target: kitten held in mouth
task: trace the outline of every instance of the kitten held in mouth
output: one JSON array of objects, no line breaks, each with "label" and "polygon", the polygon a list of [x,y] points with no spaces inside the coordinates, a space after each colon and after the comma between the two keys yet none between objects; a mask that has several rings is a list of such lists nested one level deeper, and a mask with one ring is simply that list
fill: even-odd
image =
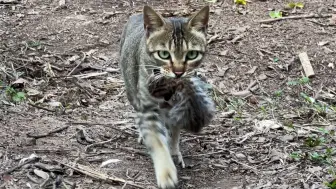
[{"label": "kitten held in mouth", "polygon": [[192,132],[198,132],[205,126],[209,125],[215,113],[215,107],[213,101],[208,95],[203,83],[199,78],[195,77],[195,69],[199,67],[206,53],[206,33],[209,17],[209,7],[207,6],[202,9],[189,18],[164,18],[155,12],[152,8],[145,6],[142,14],[135,15],[131,16],[125,26],[121,37],[120,52],[120,64],[126,88],[127,97],[137,113],[136,123],[139,130],[139,140],[146,146],[153,161],[157,183],[160,188],[175,188],[178,182],[177,171],[172,156],[177,156],[178,163],[183,167],[185,167],[182,154],[179,149],[180,133],[181,129]]}]

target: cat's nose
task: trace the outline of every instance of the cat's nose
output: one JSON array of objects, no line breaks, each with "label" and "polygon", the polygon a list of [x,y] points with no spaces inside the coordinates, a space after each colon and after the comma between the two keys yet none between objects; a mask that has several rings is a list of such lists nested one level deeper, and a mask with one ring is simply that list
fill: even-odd
[{"label": "cat's nose", "polygon": [[174,73],[176,77],[176,78],[180,78],[184,73],[184,72],[177,71],[175,72]]}]

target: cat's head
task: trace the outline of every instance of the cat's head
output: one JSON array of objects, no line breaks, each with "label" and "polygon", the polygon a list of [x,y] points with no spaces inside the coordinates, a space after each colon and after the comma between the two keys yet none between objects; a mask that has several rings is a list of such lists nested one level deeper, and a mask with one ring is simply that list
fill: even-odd
[{"label": "cat's head", "polygon": [[159,73],[166,77],[176,78],[185,77],[192,73],[193,70],[199,66],[205,54],[206,48],[206,30],[208,25],[209,15],[209,6],[206,6],[189,18],[177,18],[165,19],[158,14],[151,8],[149,6],[145,6],[143,12],[144,22],[144,26],[146,33],[146,38],[147,52],[155,59],[156,67],[154,71]]}]

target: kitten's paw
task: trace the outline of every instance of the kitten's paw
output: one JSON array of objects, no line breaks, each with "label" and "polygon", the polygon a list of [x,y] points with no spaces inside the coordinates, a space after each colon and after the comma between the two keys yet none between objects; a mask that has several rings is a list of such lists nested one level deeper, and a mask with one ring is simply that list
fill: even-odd
[{"label": "kitten's paw", "polygon": [[[165,158],[160,161],[156,163],[155,168],[156,175],[157,181],[159,188],[164,189],[173,189],[177,187],[178,180],[177,175],[177,171],[175,166],[171,158],[168,159]],[[167,160],[165,161],[164,161],[165,159]]]}]

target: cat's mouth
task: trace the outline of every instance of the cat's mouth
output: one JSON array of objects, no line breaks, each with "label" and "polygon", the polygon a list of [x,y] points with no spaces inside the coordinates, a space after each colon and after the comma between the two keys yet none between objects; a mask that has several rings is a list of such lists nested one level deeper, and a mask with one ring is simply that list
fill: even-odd
[{"label": "cat's mouth", "polygon": [[159,75],[160,74],[160,70],[158,69],[154,69],[153,71],[154,75]]}]

